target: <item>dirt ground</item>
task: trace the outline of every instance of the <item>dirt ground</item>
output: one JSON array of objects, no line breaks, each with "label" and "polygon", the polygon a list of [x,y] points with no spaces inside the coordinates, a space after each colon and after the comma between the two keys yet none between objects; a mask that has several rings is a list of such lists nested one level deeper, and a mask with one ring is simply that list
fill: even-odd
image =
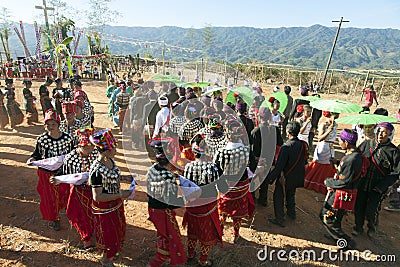
[{"label": "dirt ground", "polygon": [[[17,128],[18,132],[14,133],[8,130],[0,132],[0,266],[99,266],[98,260],[99,256],[96,252],[83,250],[77,233],[69,224],[64,211],[61,215],[62,230],[58,232],[51,230],[47,222],[42,220],[39,208],[39,196],[36,190],[37,179],[36,168],[28,167],[25,163],[34,149],[36,137],[43,132],[43,125],[30,126],[25,123]],[[326,255],[318,260],[319,254],[325,250],[338,248],[334,242],[324,237],[325,231],[318,217],[324,199],[323,195],[303,189],[297,190],[297,221],[288,221],[284,229],[269,223],[268,218],[273,216],[272,194],[273,188],[270,188],[268,207],[257,207],[254,220],[247,222],[241,230],[242,238],[238,245],[233,245],[232,224],[225,229],[223,246],[219,246],[213,249],[210,257],[216,266],[290,266],[294,265],[319,266],[358,266],[362,264],[385,265],[397,265],[395,263],[373,261],[368,263],[363,253],[360,260],[351,261],[351,254],[343,254],[340,260]],[[156,233],[153,225],[148,219],[146,197],[145,193],[139,189],[134,200],[126,203],[125,210],[127,224],[126,239],[121,256],[116,262],[116,266],[145,266],[155,254]],[[380,221],[377,237],[371,240],[365,235],[356,238],[360,252],[367,250],[372,251],[372,259],[377,255],[395,255],[397,262],[400,262],[400,223],[400,213],[381,210]],[[114,126],[107,116],[108,109],[105,93],[106,84],[102,82],[83,81],[85,90],[88,94],[95,111],[95,128],[100,129]],[[264,252],[259,251],[268,247],[268,252],[282,250],[293,256],[300,254],[305,250],[315,250],[318,259],[312,260],[290,259],[284,262],[278,260],[276,251],[271,260],[260,261],[256,255],[263,256]],[[143,152],[131,151],[126,157],[134,167],[134,171],[141,176],[145,175],[149,165]],[[390,96],[380,100],[381,106],[389,108],[390,115],[394,116],[399,103],[394,103]],[[124,175],[128,173],[121,145],[116,160]],[[345,231],[350,233],[353,222],[353,215],[348,213],[343,222]],[[350,95],[323,95],[322,98],[338,98],[343,100],[360,99]],[[17,98],[22,107],[22,84],[17,80],[16,85]],[[394,141],[396,145],[400,142],[400,127],[396,124],[396,135]],[[37,95],[40,82],[33,82],[32,91]],[[182,222],[183,209],[178,211],[178,223]],[[116,128],[113,133],[120,139]],[[294,92],[293,96],[298,96],[298,92]],[[382,205],[387,205],[387,199]],[[185,229],[180,231],[185,235]],[[124,184],[125,189],[130,185]],[[272,91],[272,87],[266,89]]]}]

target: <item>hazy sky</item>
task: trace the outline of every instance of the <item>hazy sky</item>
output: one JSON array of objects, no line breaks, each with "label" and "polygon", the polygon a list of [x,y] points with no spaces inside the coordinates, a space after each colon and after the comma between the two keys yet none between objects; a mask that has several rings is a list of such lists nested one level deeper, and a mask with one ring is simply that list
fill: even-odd
[{"label": "hazy sky", "polygon": [[[113,0],[110,7],[122,14],[113,25],[136,26],[172,26],[201,28],[208,24],[215,26],[245,26],[261,28],[269,28],[299,26],[310,26],[316,24],[327,26],[336,27],[338,23],[333,23],[332,20],[338,20],[342,16],[351,23],[345,23],[342,27],[375,28],[389,28],[400,29],[400,0],[338,0],[334,1],[314,0],[307,1],[285,0],[247,0],[241,1],[229,0],[143,0],[139,1],[133,0]],[[5,7],[10,11],[12,20],[32,23],[34,19],[43,24],[43,11],[35,9],[34,5],[42,5],[42,0],[0,0],[0,7]],[[76,9],[84,10],[88,8],[87,0],[68,0],[68,5]],[[78,26],[86,26],[85,13],[73,18]]]}]

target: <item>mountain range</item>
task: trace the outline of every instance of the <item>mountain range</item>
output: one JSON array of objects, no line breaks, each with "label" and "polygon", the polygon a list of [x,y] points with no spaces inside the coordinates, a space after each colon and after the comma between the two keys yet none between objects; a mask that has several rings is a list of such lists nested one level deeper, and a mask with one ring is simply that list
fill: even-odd
[{"label": "mountain range", "polygon": [[[150,27],[106,26],[104,30],[104,41],[109,47],[112,54],[125,55],[134,55],[138,53],[142,56],[149,55],[155,58],[162,58],[162,48],[165,48],[165,59],[180,61],[191,61],[202,57],[218,61],[226,60],[230,63],[245,62],[249,61],[292,65],[301,67],[320,68],[325,68],[336,32],[338,28],[319,25],[307,27],[259,28],[245,27],[207,27],[200,29],[173,27],[175,26]],[[399,69],[400,63],[400,30],[394,29],[381,29],[341,28],[330,67],[341,69],[353,69],[357,68],[370,69]],[[24,24],[27,45],[31,53],[35,51],[36,41],[33,25],[29,24]],[[24,55],[23,48],[14,31],[10,38],[10,49],[13,57]],[[88,46],[86,37],[82,37],[78,49],[78,54],[87,54]]]}]

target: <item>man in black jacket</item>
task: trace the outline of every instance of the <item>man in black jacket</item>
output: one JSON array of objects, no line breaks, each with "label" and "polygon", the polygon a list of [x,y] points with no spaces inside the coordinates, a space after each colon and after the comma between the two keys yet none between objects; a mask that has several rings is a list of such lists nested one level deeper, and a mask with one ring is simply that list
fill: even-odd
[{"label": "man in black jacket", "polygon": [[273,197],[275,218],[269,221],[284,228],[285,215],[284,210],[284,200],[286,200],[287,215],[294,220],[296,218],[295,197],[296,188],[303,187],[305,174],[305,165],[307,156],[307,152],[306,150],[307,146],[305,142],[299,140],[297,136],[300,130],[300,124],[295,121],[290,121],[286,127],[286,131],[288,138],[287,142],[281,147],[275,167],[268,176],[267,179],[271,185],[276,179],[275,186],[274,195]]},{"label": "man in black jacket", "polygon": [[365,177],[361,177],[358,187],[358,191],[354,214],[355,216],[355,225],[352,234],[357,236],[363,232],[364,221],[367,220],[368,226],[367,235],[372,239],[376,232],[376,228],[380,205],[388,190],[396,181],[399,177],[400,169],[400,154],[398,148],[391,142],[394,132],[394,126],[386,121],[377,125],[376,130],[376,139],[365,140],[359,147],[359,150],[371,161]]}]

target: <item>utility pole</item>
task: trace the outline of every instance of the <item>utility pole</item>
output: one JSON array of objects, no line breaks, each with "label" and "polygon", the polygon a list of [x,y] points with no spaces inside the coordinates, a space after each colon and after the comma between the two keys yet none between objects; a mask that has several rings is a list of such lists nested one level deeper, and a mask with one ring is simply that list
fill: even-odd
[{"label": "utility pole", "polygon": [[203,57],[201,57],[201,82],[205,81],[204,80],[204,70],[203,61]]},{"label": "utility pole", "polygon": [[227,86],[227,69],[228,53],[226,48],[226,53],[224,68],[224,77],[225,81],[224,82],[225,86]]},{"label": "utility pole", "polygon": [[165,75],[165,41],[163,41],[162,55],[163,67],[163,75]]},{"label": "utility pole", "polygon": [[[338,28],[336,34],[332,47],[328,61],[326,67],[323,78],[321,86],[321,92],[323,89],[329,67],[333,54],[338,37],[341,27],[342,23],[345,22],[350,22],[348,21],[344,21],[342,16],[340,19],[340,21],[331,21],[334,22],[339,22]],[[328,94],[330,94],[330,87],[328,90]]]},{"label": "utility pole", "polygon": [[48,43],[50,55],[50,58],[53,59],[52,50],[52,46],[50,36],[50,31],[48,19],[47,11],[52,11],[55,9],[51,7],[47,7],[46,2],[46,0],[43,0],[43,6],[35,6],[36,9],[42,9],[44,12],[45,22],[46,32],[47,30]]}]

